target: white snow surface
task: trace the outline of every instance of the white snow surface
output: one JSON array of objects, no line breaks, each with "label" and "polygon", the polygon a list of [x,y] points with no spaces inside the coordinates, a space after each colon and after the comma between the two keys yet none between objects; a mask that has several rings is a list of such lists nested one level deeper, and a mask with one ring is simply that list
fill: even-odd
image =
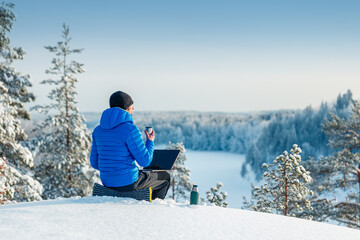
[{"label": "white snow surface", "polygon": [[283,240],[355,240],[360,239],[360,231],[344,227],[295,218],[244,210],[211,206],[191,206],[187,203],[177,203],[172,200],[157,200],[150,202],[138,201],[131,199],[108,197],[88,197],[83,198],[58,199],[36,202],[11,204],[0,207],[0,227],[1,239],[85,239],[164,239],[218,239]]}]

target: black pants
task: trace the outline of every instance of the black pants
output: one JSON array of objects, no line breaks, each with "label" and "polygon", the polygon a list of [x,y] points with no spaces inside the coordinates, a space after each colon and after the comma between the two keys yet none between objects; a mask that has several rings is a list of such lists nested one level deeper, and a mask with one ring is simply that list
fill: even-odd
[{"label": "black pants", "polygon": [[145,171],[143,172],[139,172],[139,177],[137,181],[129,185],[124,186],[120,187],[109,187],[112,189],[119,191],[130,191],[147,188],[151,187],[152,189],[152,199],[161,198],[159,199],[164,199],[166,195],[170,185],[170,175],[167,171],[155,172]]}]

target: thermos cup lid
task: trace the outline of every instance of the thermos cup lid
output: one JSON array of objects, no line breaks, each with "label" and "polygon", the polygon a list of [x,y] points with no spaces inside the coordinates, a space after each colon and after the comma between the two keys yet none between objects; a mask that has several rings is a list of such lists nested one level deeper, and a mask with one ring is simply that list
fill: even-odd
[{"label": "thermos cup lid", "polygon": [[198,192],[198,185],[193,185],[192,191],[194,191]]}]

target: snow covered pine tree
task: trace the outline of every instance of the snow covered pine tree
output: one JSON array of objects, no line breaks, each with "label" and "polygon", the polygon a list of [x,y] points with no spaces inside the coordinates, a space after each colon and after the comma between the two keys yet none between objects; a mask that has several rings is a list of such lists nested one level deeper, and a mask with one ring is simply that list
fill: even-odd
[{"label": "snow covered pine tree", "polygon": [[263,166],[266,170],[263,174],[266,182],[259,187],[252,187],[253,205],[246,201],[245,204],[256,211],[269,212],[281,212],[285,215],[295,216],[303,211],[303,206],[307,209],[311,209],[310,201],[305,198],[309,195],[313,195],[312,191],[308,189],[305,185],[311,182],[311,178],[308,171],[300,164],[301,160],[301,149],[296,144],[294,144],[289,154],[286,150],[282,155],[280,155],[269,165],[264,162]]},{"label": "snow covered pine tree", "polygon": [[84,196],[91,192],[93,182],[98,179],[97,173],[90,166],[88,155],[91,144],[91,135],[84,122],[84,117],[80,114],[76,104],[76,94],[75,85],[78,81],[74,74],[84,73],[83,65],[75,61],[68,62],[69,55],[76,53],[81,53],[83,49],[70,49],[69,44],[71,39],[69,36],[69,29],[64,23],[62,34],[63,41],[58,42],[56,46],[44,47],[57,56],[52,61],[53,66],[46,71],[47,74],[59,75],[59,80],[50,79],[42,81],[42,84],[48,84],[58,86],[52,90],[48,96],[52,103],[45,106],[37,106],[33,108],[48,115],[50,111],[56,111],[55,115],[49,115],[37,128],[41,130],[37,140],[39,148],[36,157],[38,163],[36,167],[36,176],[44,186],[43,198],[48,199],[59,197]]},{"label": "snow covered pine tree", "polygon": [[34,95],[28,91],[28,87],[32,86],[29,75],[24,75],[16,71],[11,66],[14,60],[22,60],[25,53],[21,48],[10,48],[10,39],[6,36],[12,28],[13,21],[15,21],[15,16],[12,10],[15,4],[5,3],[1,3],[0,6],[0,100],[0,158],[7,160],[8,165],[4,172],[3,178],[8,186],[14,190],[11,195],[12,199],[16,201],[23,201],[42,200],[41,196],[42,188],[39,182],[33,178],[33,170],[34,166],[33,157],[29,149],[22,145],[21,142],[26,140],[27,136],[20,124],[20,120],[25,119],[30,119],[30,114],[24,108],[24,104],[35,99]]},{"label": "snow covered pine tree", "polygon": [[332,212],[331,217],[332,219],[348,226],[360,229],[360,155],[359,151],[360,147],[360,104],[358,101],[354,101],[350,117],[346,119],[340,117],[335,114],[331,114],[332,120],[330,121],[326,120],[324,127],[324,132],[329,136],[329,145],[333,148],[339,150],[329,159],[332,163],[332,170],[329,174],[331,182],[328,187],[329,193],[333,192],[337,189],[343,189],[346,193],[346,200],[336,204],[334,206],[336,210]]},{"label": "snow covered pine tree", "polygon": [[186,157],[185,152],[185,148],[183,144],[184,143],[169,143],[169,145],[165,148],[168,149],[175,149],[180,150],[180,153],[178,157],[173,166],[172,171],[170,171],[171,181],[170,185],[172,189],[172,198],[177,200],[181,198],[186,199],[188,198],[187,192],[188,194],[191,190],[192,186],[190,182],[190,169],[188,169],[185,165]]},{"label": "snow covered pine tree", "polygon": [[[207,201],[216,205],[217,206],[228,207],[228,203],[226,202],[225,201],[227,197],[227,192],[220,191],[220,190],[223,185],[220,181],[219,183],[217,183],[216,187],[211,187],[210,191],[208,191],[206,192],[207,196]],[[205,202],[205,199],[203,199],[201,200]]]},{"label": "snow covered pine tree", "polygon": [[317,159],[311,158],[303,163],[303,165],[311,174],[313,180],[310,184],[309,187],[314,193],[310,198],[311,205],[313,209],[309,210],[305,209],[300,215],[309,216],[309,215],[313,217],[312,219],[316,221],[324,222],[328,220],[331,216],[334,210],[334,204],[336,201],[336,197],[329,198],[331,194],[334,190],[333,186],[334,184],[333,180],[332,175],[336,168],[337,164],[333,157],[328,157]]}]

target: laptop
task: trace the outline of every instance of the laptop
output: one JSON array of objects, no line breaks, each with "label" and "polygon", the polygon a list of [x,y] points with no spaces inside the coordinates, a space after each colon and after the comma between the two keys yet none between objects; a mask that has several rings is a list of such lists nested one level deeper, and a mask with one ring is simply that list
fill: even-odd
[{"label": "laptop", "polygon": [[149,166],[146,167],[142,169],[139,170],[141,171],[170,171],[173,166],[180,152],[180,150],[154,150],[153,159]]}]

